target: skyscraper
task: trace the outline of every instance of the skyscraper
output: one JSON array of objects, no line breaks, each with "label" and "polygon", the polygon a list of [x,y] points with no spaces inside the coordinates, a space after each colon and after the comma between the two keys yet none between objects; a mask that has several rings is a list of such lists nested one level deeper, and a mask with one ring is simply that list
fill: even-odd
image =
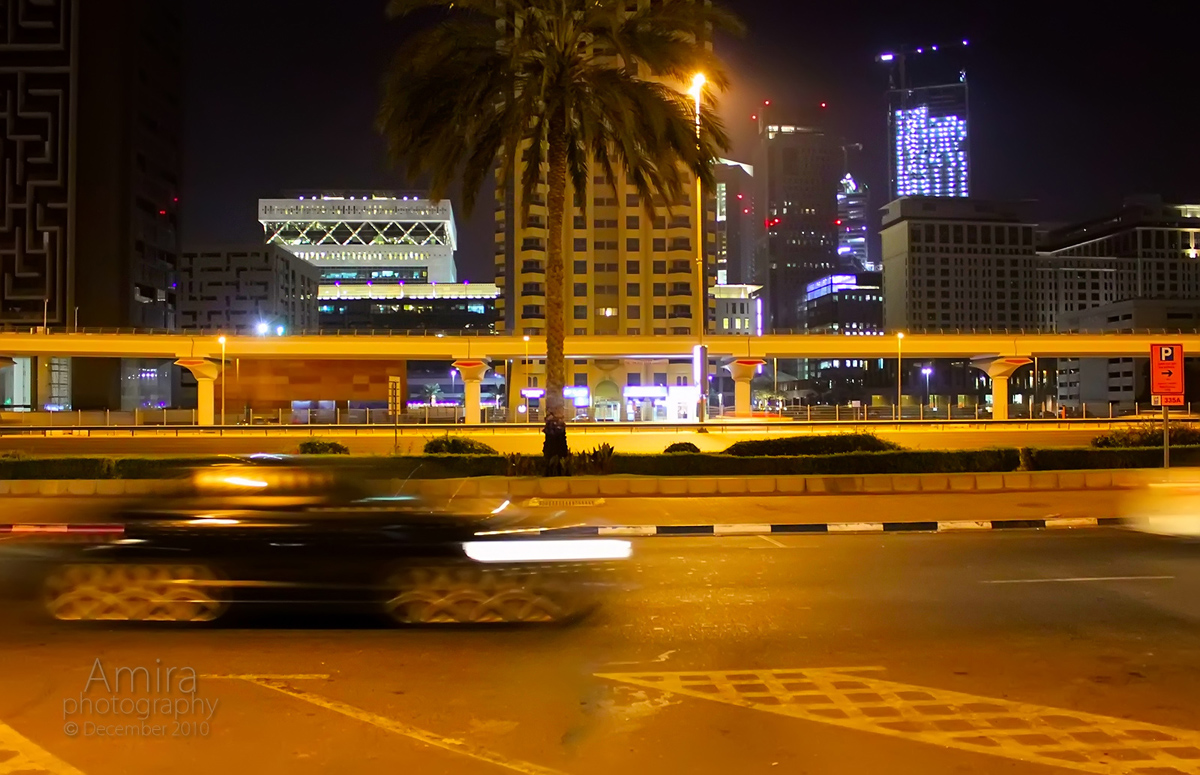
[{"label": "skyscraper", "polygon": [[858,271],[879,271],[869,252],[868,230],[869,197],[866,186],[858,183],[848,171],[838,184],[837,201],[837,218],[836,222],[838,238],[837,253],[843,268],[852,268]]},{"label": "skyscraper", "polygon": [[970,172],[968,91],[965,71],[959,66],[968,41],[962,40],[960,46],[927,46],[880,54],[876,60],[890,67],[890,85],[888,95],[888,139],[889,201],[905,196],[964,197],[971,195]]},{"label": "skyscraper", "polygon": [[837,268],[838,220],[837,192],[841,166],[840,142],[819,128],[762,123],[760,130],[760,161],[756,165],[763,232],[755,262],[756,273],[755,282],[765,288],[769,328],[800,328],[797,304],[803,301],[807,285]]},{"label": "skyscraper", "polygon": [[969,142],[967,108],[967,88],[965,80],[959,84],[896,90],[889,93],[891,135],[889,152],[891,199],[906,196],[969,197]]},{"label": "skyscraper", "polygon": [[[0,139],[0,157],[8,160],[0,201],[10,226],[0,228],[0,325],[170,328],[175,325],[178,243],[176,228],[181,148],[181,12],[178,4],[139,0],[109,4],[79,0],[16,0],[0,5],[4,34],[0,42],[0,88],[14,115]],[[44,406],[52,390],[56,403],[82,409],[119,407],[125,375],[145,373],[141,364],[74,358],[70,368],[54,368],[54,379],[43,374],[51,364],[38,364],[28,405]]]},{"label": "skyscraper", "polygon": [[718,285],[747,283],[753,278],[754,246],[754,225],[753,166],[725,159],[719,159],[715,169],[716,187],[715,193],[716,281]]}]

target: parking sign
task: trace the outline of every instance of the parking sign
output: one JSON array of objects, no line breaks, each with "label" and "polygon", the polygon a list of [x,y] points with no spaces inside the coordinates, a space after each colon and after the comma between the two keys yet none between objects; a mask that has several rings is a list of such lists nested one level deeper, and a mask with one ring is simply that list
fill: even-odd
[{"label": "parking sign", "polygon": [[1178,344],[1153,344],[1151,348],[1151,393],[1155,395],[1182,395],[1184,391],[1184,376],[1183,347]]}]

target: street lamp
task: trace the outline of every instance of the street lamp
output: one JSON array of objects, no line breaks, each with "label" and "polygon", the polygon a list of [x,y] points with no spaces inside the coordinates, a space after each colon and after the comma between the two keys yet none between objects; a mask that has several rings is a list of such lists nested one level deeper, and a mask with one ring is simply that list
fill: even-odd
[{"label": "street lamp", "polygon": [[256,333],[260,336],[265,336],[268,332],[269,328],[269,324],[264,321],[260,321],[256,326]]},{"label": "street lamp", "polygon": [[897,346],[898,350],[897,365],[897,388],[896,411],[896,420],[901,419],[902,383],[902,343],[905,336],[903,332],[897,332]]},{"label": "street lamp", "polygon": [[226,383],[225,375],[226,353],[226,337],[222,335],[217,339],[221,347],[222,354],[221,373],[221,420],[220,425],[224,425],[225,421],[225,417],[226,403],[225,404],[226,391],[225,387]]},{"label": "street lamp", "polygon": [[931,367],[927,366],[921,370],[925,378],[926,396],[926,404],[931,405],[930,398],[930,389],[929,384],[930,376],[933,371]]},{"label": "street lamp", "polygon": [[[695,356],[697,363],[696,373],[701,376],[697,381],[699,400],[697,415],[699,423],[706,421],[707,403],[706,379],[708,362],[704,338],[706,326],[707,308],[707,281],[704,262],[703,195],[701,176],[696,174],[696,266],[697,286],[695,294],[697,313],[695,317],[698,334],[698,345]],[[696,135],[698,146],[698,153],[702,151],[700,144],[701,134],[701,112],[703,88],[707,80],[703,73],[695,73],[689,93],[694,98]]]},{"label": "street lamp", "polygon": [[451,400],[454,401],[453,395],[455,390],[456,382],[456,370],[453,366],[450,370],[451,388]]}]

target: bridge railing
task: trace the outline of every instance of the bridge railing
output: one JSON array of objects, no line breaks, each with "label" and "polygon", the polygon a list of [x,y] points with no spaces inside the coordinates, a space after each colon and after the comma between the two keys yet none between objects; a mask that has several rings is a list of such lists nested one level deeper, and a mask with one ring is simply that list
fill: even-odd
[{"label": "bridge railing", "polygon": [[[880,424],[893,423],[957,423],[994,422],[989,407],[902,406],[898,418],[894,406],[813,405],[756,410],[752,418],[737,417],[731,407],[710,406],[709,415],[718,424],[771,423],[776,426]],[[283,429],[288,428],[373,428],[399,426],[461,425],[466,421],[463,407],[450,405],[412,405],[397,418],[383,408],[285,409],[263,412],[227,413],[215,423],[225,428]],[[152,432],[164,428],[201,430],[195,409],[146,408],[133,411],[75,411],[0,412],[0,434],[85,429],[122,429]],[[1113,403],[1048,410],[1030,412],[1028,404],[1014,404],[1009,407],[1008,420],[1038,424],[1084,422],[1098,424],[1134,420],[1158,421],[1161,410],[1144,403]],[[537,408],[518,414],[516,422],[509,422],[504,407],[484,407],[482,421],[521,426],[538,425],[543,421]],[[1189,404],[1170,413],[1173,420],[1199,420]],[[580,426],[607,426],[613,423],[577,418],[572,424]],[[653,428],[667,425],[653,420],[626,424]]]},{"label": "bridge railing", "polygon": [[[273,328],[262,334],[248,329],[239,331],[228,328],[159,329],[155,328],[46,326],[34,325],[19,326],[8,324],[0,326],[0,333],[61,335],[69,334],[211,336],[227,335],[275,337],[276,333]],[[903,330],[906,335],[1068,335],[1075,334],[1091,336],[1152,335],[1180,335],[1197,333],[1179,328],[1130,328],[1114,330],[1073,329],[1066,331],[1050,331],[1033,328],[911,328]],[[286,329],[284,336],[350,336],[481,337],[518,335],[516,331],[500,331],[488,328],[342,329]],[[811,332],[800,329],[777,328],[765,330],[763,335],[801,335],[827,337],[850,336],[844,333],[831,331]],[[733,334],[713,331],[708,336],[741,338],[749,335]],[[879,332],[879,336],[893,336],[893,332]]]}]

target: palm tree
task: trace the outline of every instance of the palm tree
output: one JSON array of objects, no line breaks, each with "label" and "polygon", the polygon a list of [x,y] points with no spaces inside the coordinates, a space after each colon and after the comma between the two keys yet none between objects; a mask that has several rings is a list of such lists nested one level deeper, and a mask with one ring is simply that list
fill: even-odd
[{"label": "palm tree", "polygon": [[728,86],[723,67],[705,44],[716,28],[740,31],[740,21],[708,0],[640,0],[635,10],[625,10],[634,0],[390,0],[387,13],[396,19],[430,7],[443,9],[446,17],[408,40],[388,71],[378,120],[392,162],[404,166],[410,179],[429,176],[431,198],[440,198],[461,178],[464,209],[469,215],[482,184],[499,163],[501,187],[513,180],[519,169],[525,209],[543,184],[547,200],[545,458],[567,456],[563,387],[565,382],[563,224],[568,176],[576,191],[585,191],[590,165],[597,164],[610,180],[619,164],[653,219],[655,200],[669,205],[683,198],[694,175],[712,189],[712,161],[729,143],[714,110],[703,110],[698,127],[692,99],[673,85],[686,85],[698,71],[718,90]]}]

